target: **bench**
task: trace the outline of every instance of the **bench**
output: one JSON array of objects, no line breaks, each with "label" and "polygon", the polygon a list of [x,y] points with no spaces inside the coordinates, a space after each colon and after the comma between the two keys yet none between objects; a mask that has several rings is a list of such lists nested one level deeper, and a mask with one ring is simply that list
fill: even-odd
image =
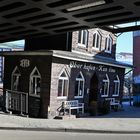
[{"label": "bench", "polygon": [[120,105],[120,103],[117,99],[116,101],[115,98],[107,98],[105,99],[110,101],[110,110],[111,108],[115,109],[119,109]]},{"label": "bench", "polygon": [[69,115],[71,115],[71,110],[72,110],[76,109],[78,114],[81,110],[82,115],[84,112],[84,103],[79,103],[79,101],[77,100],[73,100],[69,101],[64,101],[62,104],[64,111],[64,115],[67,109],[69,111]]}]

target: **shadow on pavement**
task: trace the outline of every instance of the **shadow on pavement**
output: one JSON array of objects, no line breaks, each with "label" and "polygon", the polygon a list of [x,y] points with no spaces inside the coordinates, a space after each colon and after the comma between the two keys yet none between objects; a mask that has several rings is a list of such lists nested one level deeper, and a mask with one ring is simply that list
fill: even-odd
[{"label": "shadow on pavement", "polygon": [[137,107],[133,106],[133,103],[131,107],[129,103],[130,102],[123,102],[123,109],[118,111],[112,111],[108,114],[94,117],[97,118],[140,118],[140,107]]}]

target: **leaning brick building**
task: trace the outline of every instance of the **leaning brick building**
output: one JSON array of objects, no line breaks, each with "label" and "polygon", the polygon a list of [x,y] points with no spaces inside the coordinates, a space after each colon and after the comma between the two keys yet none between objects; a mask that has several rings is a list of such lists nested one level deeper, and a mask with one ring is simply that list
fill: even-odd
[{"label": "leaning brick building", "polygon": [[[5,56],[4,92],[5,98],[5,107],[7,111],[11,111],[14,113],[22,113],[27,114],[32,117],[43,117],[47,118],[52,117],[59,115],[64,101],[78,100],[79,102],[84,104],[84,112],[90,112],[90,106],[92,102],[96,103],[97,112],[101,113],[104,108],[104,105],[111,101],[121,101],[123,89],[124,73],[126,65],[120,63],[115,60],[116,44],[116,36],[109,32],[99,29],[92,29],[88,30],[76,31],[72,33],[68,33],[57,36],[47,37],[49,38],[34,39],[26,40],[24,52],[6,52],[1,54]],[[108,107],[110,109],[110,103]],[[72,113],[76,113],[74,110]]]}]

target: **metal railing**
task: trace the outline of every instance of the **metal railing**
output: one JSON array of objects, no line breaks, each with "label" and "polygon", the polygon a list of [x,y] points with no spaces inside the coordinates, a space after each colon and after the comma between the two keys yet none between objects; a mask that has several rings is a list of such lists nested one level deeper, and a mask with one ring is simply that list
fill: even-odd
[{"label": "metal railing", "polygon": [[5,108],[6,106],[6,111],[15,111],[20,112],[20,114],[26,113],[27,115],[28,113],[28,93],[18,91],[14,91],[6,89],[6,101]]}]

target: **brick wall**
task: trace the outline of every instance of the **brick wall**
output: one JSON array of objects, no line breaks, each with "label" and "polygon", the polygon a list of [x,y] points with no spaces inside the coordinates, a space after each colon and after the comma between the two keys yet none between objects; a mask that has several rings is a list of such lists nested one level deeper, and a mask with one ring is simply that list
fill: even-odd
[{"label": "brick wall", "polygon": [[136,76],[140,75],[140,36],[137,36],[133,37],[133,55],[134,53],[133,58],[134,72],[134,74],[133,72],[134,76]]},{"label": "brick wall", "polygon": [[[72,41],[72,50],[75,51],[81,52],[89,54],[93,54],[94,55],[99,54],[103,56],[114,58],[115,58],[116,48],[116,36],[110,32],[108,32],[104,30],[96,28],[92,29],[89,29],[88,32],[89,32],[88,39],[88,47],[84,48],[86,47],[79,47],[78,44],[78,31],[73,32]],[[93,35],[96,31],[100,31],[98,32],[100,33],[102,37],[101,46],[101,50],[97,50],[92,47],[93,41]],[[112,48],[111,53],[107,53],[103,50],[105,50],[105,38],[108,37],[109,34],[111,36],[113,40],[113,44]]]},{"label": "brick wall", "polygon": [[[103,99],[100,94],[100,90],[102,86],[102,81],[105,77],[107,73],[110,81],[110,85],[108,99],[109,97],[113,98],[115,98],[111,95],[113,94],[113,82],[115,78],[116,80],[116,75],[118,75],[121,82],[120,85],[120,95],[116,97],[114,97],[121,100],[123,88],[124,74],[124,69],[115,67],[111,67],[114,69],[115,69],[115,72],[107,72],[95,70],[88,70],[81,68],[70,68],[69,66],[70,62],[71,61],[57,58],[54,59],[53,59],[51,75],[51,80],[50,99],[50,117],[52,117],[52,118],[57,115],[58,115],[57,109],[61,106],[63,101],[68,100],[73,100],[75,99],[80,101],[78,102],[84,102],[85,104],[85,110],[88,110],[89,100],[89,93],[87,93],[87,90],[91,88],[92,84],[91,82],[95,82],[96,83],[97,81],[93,81],[96,79],[92,79],[94,80],[92,81],[91,80],[95,73],[96,74],[98,79],[98,85],[97,90],[98,93],[97,96],[99,102],[102,98]],[[66,70],[69,77],[69,85],[68,98],[66,99],[61,99],[57,98],[58,92],[58,83],[59,77],[61,73],[64,69]],[[74,97],[75,89],[75,84],[76,78],[81,71],[85,79],[84,92],[84,97],[82,98],[78,98],[78,99]],[[84,65],[85,63],[76,61],[78,64]],[[92,64],[92,65],[97,67],[100,65],[98,64]],[[103,66],[109,69],[110,67],[110,66],[105,65]],[[87,65],[90,65],[90,63],[86,63]]]}]

